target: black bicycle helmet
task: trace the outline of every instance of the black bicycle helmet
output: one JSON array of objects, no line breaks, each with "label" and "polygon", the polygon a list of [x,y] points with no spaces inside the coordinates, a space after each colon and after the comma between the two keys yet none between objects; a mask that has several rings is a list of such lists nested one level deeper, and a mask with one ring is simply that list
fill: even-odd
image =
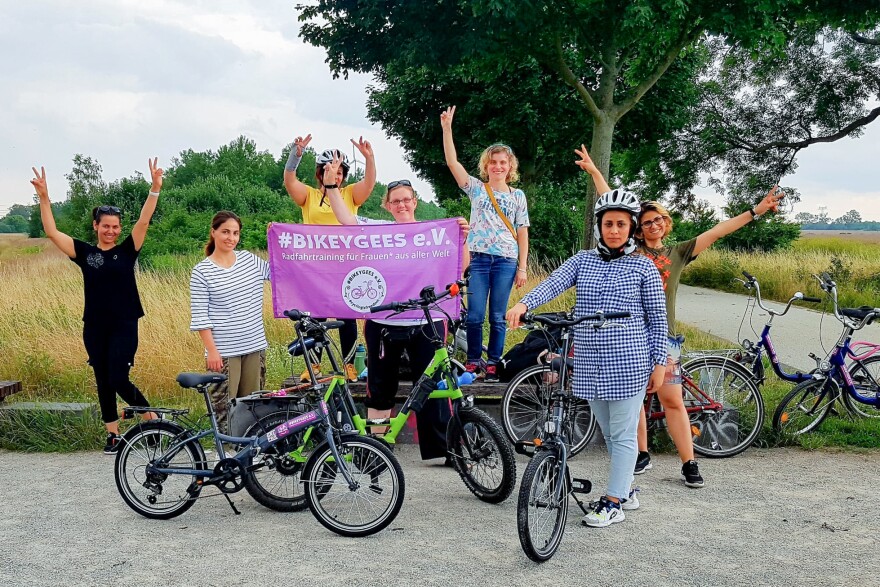
[{"label": "black bicycle helmet", "polygon": [[[597,248],[600,254],[604,259],[609,260],[631,253],[637,248],[634,238],[640,211],[640,204],[636,195],[622,188],[618,188],[604,193],[597,199],[594,209],[595,216],[594,235],[597,242]],[[631,217],[631,224],[629,236],[624,246],[617,250],[612,251],[602,240],[600,226],[604,213],[610,210],[618,210],[628,212]]]}]

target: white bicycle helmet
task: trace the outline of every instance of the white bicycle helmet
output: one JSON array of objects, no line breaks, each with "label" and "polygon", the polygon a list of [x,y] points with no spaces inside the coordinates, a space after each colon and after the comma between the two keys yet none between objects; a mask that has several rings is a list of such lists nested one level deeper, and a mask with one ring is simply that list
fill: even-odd
[{"label": "white bicycle helmet", "polygon": [[330,149],[326,150],[316,157],[316,166],[320,168],[329,163],[331,163],[334,157],[341,159],[341,166],[344,175],[347,175],[350,167],[347,156],[338,149]]},{"label": "white bicycle helmet", "polygon": [[[604,193],[597,199],[594,209],[595,216],[594,235],[597,242],[597,247],[603,258],[609,259],[632,253],[636,248],[634,237],[640,211],[640,203],[636,195],[622,188],[618,188]],[[631,227],[629,237],[621,251],[611,251],[603,241],[601,237],[600,225],[602,217],[608,210],[617,210],[629,212],[631,217]]]}]

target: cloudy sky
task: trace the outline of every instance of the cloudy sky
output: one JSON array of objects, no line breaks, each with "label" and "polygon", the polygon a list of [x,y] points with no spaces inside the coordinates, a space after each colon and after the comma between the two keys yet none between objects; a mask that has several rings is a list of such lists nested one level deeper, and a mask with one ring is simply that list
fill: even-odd
[{"label": "cloudy sky", "polygon": [[[242,134],[255,140],[259,148],[277,154],[299,134],[312,133],[316,150],[349,145],[348,139],[363,136],[374,143],[380,181],[413,176],[398,144],[365,118],[367,76],[333,81],[321,50],[305,45],[297,36],[299,26],[293,0],[195,0],[189,1],[159,0],[30,0],[0,2],[0,75],[5,89],[0,95],[0,216],[12,203],[31,203],[30,166],[46,166],[52,200],[64,200],[67,186],[64,177],[76,152],[91,156],[102,164],[105,181],[147,171],[147,157],[156,156],[165,164],[184,149],[212,150]],[[818,212],[823,205],[832,217],[857,208],[865,219],[880,219],[880,123],[876,123],[862,138],[811,147],[799,157],[799,172],[784,182],[799,187],[804,198],[795,211]],[[423,195],[431,192],[430,185],[418,180],[415,185]],[[721,197],[709,197],[716,205]]]}]

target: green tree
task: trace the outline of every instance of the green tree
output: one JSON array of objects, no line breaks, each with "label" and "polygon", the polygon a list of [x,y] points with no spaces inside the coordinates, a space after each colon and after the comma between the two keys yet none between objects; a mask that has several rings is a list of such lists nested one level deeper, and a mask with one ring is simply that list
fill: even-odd
[{"label": "green tree", "polygon": [[[493,62],[498,69],[533,62],[542,74],[554,76],[556,87],[566,85],[591,121],[590,153],[604,175],[608,176],[615,131],[683,60],[711,49],[710,42],[751,52],[782,52],[788,39],[800,22],[836,25],[843,22],[861,29],[878,21],[878,5],[870,0],[855,0],[845,3],[828,3],[817,0],[743,0],[721,3],[709,1],[623,0],[610,1],[582,0],[492,1],[460,0],[426,3],[403,0],[318,0],[314,5],[302,7],[302,36],[306,41],[327,50],[329,66],[336,75],[353,71],[372,73],[385,88],[397,83],[402,73],[420,69],[426,82],[461,64],[473,61],[484,67]],[[558,100],[559,92],[548,92],[545,99],[561,104],[556,118],[563,121],[572,101]],[[585,211],[587,234],[592,230],[592,186],[588,186]],[[701,169],[679,167],[679,172],[692,180]],[[481,91],[488,92],[482,76],[473,79]],[[660,101],[655,107],[674,109],[677,103]],[[659,162],[650,148],[640,158]],[[526,93],[520,109],[534,108]],[[700,79],[693,74],[689,84],[694,87]],[[445,96],[450,104],[457,96]]]}]

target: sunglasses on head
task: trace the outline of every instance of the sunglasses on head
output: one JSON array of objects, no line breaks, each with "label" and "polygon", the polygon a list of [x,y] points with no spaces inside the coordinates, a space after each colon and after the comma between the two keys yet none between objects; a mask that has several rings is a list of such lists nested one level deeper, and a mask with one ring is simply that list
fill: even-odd
[{"label": "sunglasses on head", "polygon": [[412,187],[412,183],[408,180],[404,179],[402,180],[398,180],[390,182],[387,186],[387,191],[390,191],[400,186]]},{"label": "sunglasses on head", "polygon": [[96,208],[94,215],[94,220],[98,220],[99,217],[103,214],[107,214],[119,216],[121,215],[121,211],[119,207],[107,205],[103,205]]}]

